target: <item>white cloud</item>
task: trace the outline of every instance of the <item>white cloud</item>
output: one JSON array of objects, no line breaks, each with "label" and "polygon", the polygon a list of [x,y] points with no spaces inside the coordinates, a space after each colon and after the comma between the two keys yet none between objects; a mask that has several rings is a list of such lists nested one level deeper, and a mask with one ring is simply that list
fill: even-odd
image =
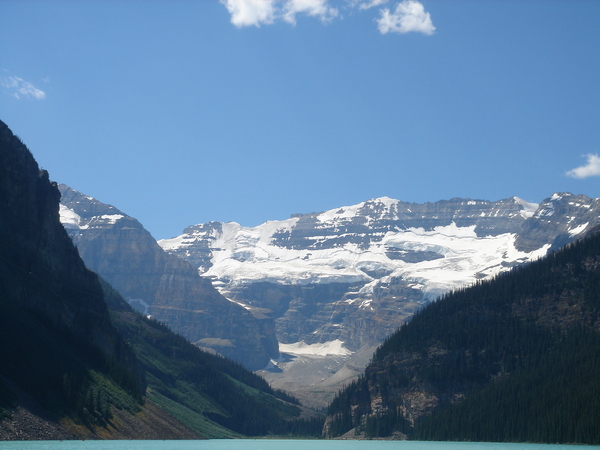
[{"label": "white cloud", "polygon": [[276,0],[220,0],[226,7],[231,15],[231,22],[238,27],[251,26],[259,26],[262,24],[269,24],[273,23],[275,16],[274,5]]},{"label": "white cloud", "polygon": [[328,6],[328,0],[220,0],[221,3],[225,5],[231,15],[231,22],[238,27],[253,26],[259,26],[263,24],[271,24],[278,20],[284,20],[289,23],[296,24],[296,15],[302,13],[314,17],[318,17],[325,22],[329,21],[338,15],[338,9]]},{"label": "white cloud", "polygon": [[5,92],[18,99],[29,98],[39,100],[45,99],[46,95],[42,90],[38,89],[31,83],[26,81],[19,77],[13,76],[0,77],[0,86],[4,88]]},{"label": "white cloud", "polygon": [[[259,27],[264,24],[272,24],[277,21],[282,20],[295,26],[297,14],[303,14],[318,18],[324,22],[329,22],[335,18],[341,17],[339,8],[330,6],[331,0],[219,0],[225,5],[231,16],[231,23],[238,27],[254,26]],[[380,17],[376,22],[381,33],[385,34],[391,32],[401,33],[418,32],[431,35],[435,30],[429,13],[425,12],[423,5],[418,0],[404,0],[396,4],[395,10],[391,11],[387,8],[379,9]],[[391,0],[348,0],[336,5],[342,5],[343,10],[358,9],[362,11],[377,7],[389,2]]]},{"label": "white cloud", "polygon": [[402,33],[415,32],[419,32],[424,34],[431,35],[436,29],[433,24],[429,13],[425,12],[423,5],[419,2],[415,0],[404,0],[396,6],[396,10],[393,12],[386,8],[381,10],[381,16],[377,22],[379,30],[383,34],[390,32]]},{"label": "white cloud", "polygon": [[587,164],[583,166],[579,167],[567,172],[567,175],[571,177],[581,179],[593,176],[600,176],[600,157],[596,154],[586,154],[587,160]]},{"label": "white cloud", "polygon": [[388,2],[390,0],[354,0],[354,5],[358,5],[359,9],[364,10],[379,6]]},{"label": "white cloud", "polygon": [[327,6],[327,0],[288,0],[284,6],[283,16],[284,20],[295,25],[296,21],[295,16],[299,13],[305,13],[311,16],[321,18],[322,21],[326,22],[331,20],[338,15],[338,9]]}]

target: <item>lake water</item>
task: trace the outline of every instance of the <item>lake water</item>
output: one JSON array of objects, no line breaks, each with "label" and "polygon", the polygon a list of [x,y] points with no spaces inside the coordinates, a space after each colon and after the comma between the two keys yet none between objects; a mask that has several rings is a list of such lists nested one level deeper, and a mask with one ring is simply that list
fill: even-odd
[{"label": "lake water", "polygon": [[0,449],[29,450],[306,450],[454,450],[580,450],[600,450],[600,446],[549,445],[541,444],[516,444],[482,443],[438,442],[395,441],[361,441],[349,440],[343,441],[321,440],[267,440],[263,439],[255,440],[244,439],[240,440],[171,441],[48,441],[10,441],[0,442]]}]

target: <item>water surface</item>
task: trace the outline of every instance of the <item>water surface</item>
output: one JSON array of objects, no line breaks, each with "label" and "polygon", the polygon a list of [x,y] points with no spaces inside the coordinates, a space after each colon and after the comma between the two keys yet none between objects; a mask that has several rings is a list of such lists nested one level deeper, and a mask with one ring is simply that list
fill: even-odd
[{"label": "water surface", "polygon": [[244,439],[240,440],[187,440],[145,441],[141,440],[113,441],[8,441],[0,442],[0,449],[29,450],[306,450],[464,450],[600,450],[600,446],[550,445],[546,444],[520,444],[486,443],[436,442],[398,441],[368,441],[346,440],[295,440]]}]

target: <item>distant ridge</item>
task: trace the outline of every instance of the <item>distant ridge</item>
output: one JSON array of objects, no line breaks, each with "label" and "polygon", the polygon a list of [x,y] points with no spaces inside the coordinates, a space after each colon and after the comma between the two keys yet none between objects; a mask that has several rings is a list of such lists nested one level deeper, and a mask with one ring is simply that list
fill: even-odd
[{"label": "distant ridge", "polygon": [[167,324],[174,330],[200,347],[211,350],[236,361],[253,370],[261,369],[266,366],[271,358],[277,359],[279,355],[273,320],[258,311],[243,307],[224,298],[207,279],[199,276],[197,270],[187,262],[165,252],[137,220],[115,208],[83,194],[61,183],[61,220],[87,266],[102,276],[114,287],[139,311]]}]

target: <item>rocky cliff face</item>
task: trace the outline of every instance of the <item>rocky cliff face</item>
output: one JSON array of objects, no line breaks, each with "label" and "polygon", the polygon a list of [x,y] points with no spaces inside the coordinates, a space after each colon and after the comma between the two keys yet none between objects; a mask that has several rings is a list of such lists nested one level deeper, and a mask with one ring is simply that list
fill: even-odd
[{"label": "rocky cliff face", "polygon": [[210,281],[200,277],[195,269],[188,263],[163,251],[149,233],[139,222],[113,207],[86,196],[62,184],[61,219],[87,266],[98,273],[110,283],[138,310],[168,324],[173,329],[201,347],[212,349],[253,369],[264,368],[270,358],[278,358],[278,349],[273,320],[256,308],[245,308],[226,299],[214,289]]},{"label": "rocky cliff face", "polygon": [[600,199],[592,199],[582,195],[575,195],[567,193],[556,193],[549,198],[544,200],[539,206],[532,217],[526,221],[518,232],[518,236],[515,244],[518,249],[525,252],[534,250],[550,243],[553,251],[572,241],[577,237],[582,236],[599,222],[600,210]]},{"label": "rocky cliff face", "polygon": [[[77,374],[86,367],[111,373],[114,378],[141,396],[145,389],[144,375],[134,354],[112,324],[98,277],[86,268],[59,220],[59,191],[55,183],[49,182],[47,171],[41,171],[29,151],[4,123],[0,122],[0,312],[2,318],[0,342],[0,380],[4,375],[25,391],[33,390],[37,399],[57,406],[81,395],[76,386],[83,386],[86,381]],[[54,351],[64,356],[64,360],[51,362],[52,367],[44,366],[43,359],[51,359]],[[44,336],[45,342],[32,342],[32,347],[26,347],[34,332],[37,337]],[[58,349],[52,348],[52,343],[64,343],[64,347]]]}]

